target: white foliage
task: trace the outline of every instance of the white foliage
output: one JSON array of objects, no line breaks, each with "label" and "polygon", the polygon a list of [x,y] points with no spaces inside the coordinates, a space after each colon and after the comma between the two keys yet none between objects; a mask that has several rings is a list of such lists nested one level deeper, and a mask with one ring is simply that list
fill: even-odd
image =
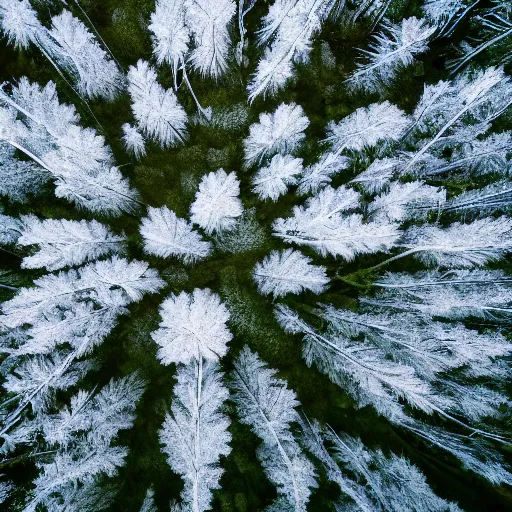
[{"label": "white foliage", "polygon": [[332,324],[326,333],[321,334],[304,321],[292,310],[281,304],[277,306],[275,314],[280,324],[287,332],[300,333],[304,336],[303,356],[308,366],[315,365],[335,383],[352,395],[361,408],[370,404],[380,413],[392,421],[396,421],[404,417],[402,398],[411,405],[428,413],[432,413],[432,391],[426,382],[418,377],[412,367],[387,359],[385,351],[366,341],[353,341],[337,331]]},{"label": "white foliage", "polygon": [[197,231],[193,230],[192,225],[184,219],[178,218],[174,212],[164,206],[160,208],[148,207],[148,216],[142,219],[140,228],[140,232],[144,240],[144,252],[166,258],[170,256],[174,256],[181,259],[186,263],[192,263],[206,257],[211,253],[212,249],[211,243],[203,240],[201,236]]},{"label": "white foliage", "polygon": [[140,509],[139,512],[158,512],[154,502],[154,492],[153,488],[150,487],[147,491],[144,500]]},{"label": "white foliage", "polygon": [[186,23],[185,17],[186,11],[185,9],[186,3],[180,0],[157,0],[155,6],[155,10],[151,15],[151,22],[148,28],[152,34],[153,52],[158,64],[168,63],[171,67],[174,77],[176,78],[179,64],[185,62],[185,55],[187,54],[190,37],[189,29]]},{"label": "white foliage", "polygon": [[144,138],[135,127],[127,123],[122,125],[123,135],[122,139],[125,147],[128,152],[133,154],[136,159],[138,160],[146,155],[146,151],[145,142]]},{"label": "white foliage", "polygon": [[409,126],[410,122],[405,113],[389,102],[385,101],[381,103],[376,103],[358,109],[338,123],[330,122],[327,127],[327,136],[326,141],[332,143],[332,151],[339,153],[344,150],[360,151],[367,147],[374,147],[381,141],[395,141],[399,140],[405,129]]},{"label": "white foliage", "polygon": [[404,68],[412,65],[415,61],[414,57],[428,50],[428,41],[435,31],[437,27],[431,26],[422,19],[411,17],[402,20],[400,25],[388,22],[384,22],[384,30],[373,37],[376,41],[370,44],[370,49],[364,52],[366,62],[359,64],[357,70],[348,80],[349,85],[353,90],[361,89],[371,92],[381,92],[390,85],[399,71]]},{"label": "white foliage", "polygon": [[298,149],[305,137],[304,131],[309,125],[309,120],[304,114],[302,107],[293,103],[288,105],[283,103],[272,113],[261,113],[259,119],[259,123],[252,124],[249,129],[249,136],[244,140],[245,160],[247,166],[259,163],[264,159],[269,157],[277,153],[284,154],[292,153]]},{"label": "white foliage", "polygon": [[210,76],[217,78],[228,69],[227,59],[230,48],[229,25],[236,11],[236,3],[232,0],[187,0],[185,2],[187,24],[192,35],[195,46],[190,55],[190,60],[195,69],[199,71],[202,76]]},{"label": "white foliage", "polygon": [[186,135],[185,127],[187,118],[184,108],[178,103],[176,95],[172,89],[165,90],[157,81],[157,76],[154,70],[147,62],[139,60],[136,66],[130,66],[128,73],[128,91],[132,100],[132,110],[139,129],[148,137],[155,140],[164,148],[184,142]]},{"label": "white foliage", "polygon": [[512,205],[512,182],[505,180],[490,184],[480,189],[471,190],[453,197],[445,203],[443,210],[460,212],[464,213],[468,211],[483,215],[499,210],[509,210]]},{"label": "white foliage", "polygon": [[387,274],[374,284],[384,290],[373,300],[365,299],[372,305],[400,310],[416,311],[433,316],[441,316],[450,319],[457,319],[472,315],[489,318],[493,318],[501,313],[512,313],[512,279],[500,271],[474,270],[458,270],[444,273],[436,271],[428,271],[416,274]]},{"label": "white foliage", "polygon": [[227,344],[233,338],[225,323],[229,320],[229,313],[217,294],[212,293],[209,289],[195,289],[191,294],[182,292],[178,295],[173,294],[161,304],[160,313],[162,320],[159,325],[159,329],[150,334],[152,338],[160,347],[157,356],[162,364],[181,363],[187,364],[193,359],[203,357],[209,361],[216,361],[227,353]]},{"label": "white foliage", "polygon": [[408,220],[412,220],[425,219],[430,212],[440,209],[445,202],[446,198],[446,193],[445,189],[426,185],[423,182],[417,181],[406,183],[394,182],[390,184],[389,190],[385,193],[378,196],[368,205],[368,212],[373,220],[396,222],[402,222]]},{"label": "white foliage", "polygon": [[174,472],[182,476],[185,483],[181,496],[183,506],[188,509],[201,512],[211,509],[212,491],[220,488],[219,481],[223,472],[219,465],[220,456],[227,456],[231,450],[229,446],[231,436],[227,429],[230,423],[229,418],[221,411],[229,394],[223,383],[218,363],[202,362],[201,355],[199,361],[194,360],[186,366],[180,366],[177,373],[177,383],[174,388],[171,412],[167,414],[159,434],[160,440],[163,445],[162,451],[167,455],[168,462]]},{"label": "white foliage", "polygon": [[285,219],[277,219],[273,224],[274,235],[279,237],[289,243],[294,243],[311,247],[323,255],[330,254],[334,256],[340,256],[349,261],[355,258],[359,254],[370,253],[389,250],[399,238],[399,232],[395,226],[386,222],[379,221],[367,223],[363,222],[363,217],[359,214],[343,215],[343,211],[358,207],[360,197],[358,193],[343,186],[336,189],[328,187],[321,190],[318,195],[308,200],[305,207],[301,206],[294,207],[292,217]]},{"label": "white foliage", "polygon": [[27,203],[29,194],[37,194],[44,185],[51,178],[51,174],[45,169],[33,162],[19,160],[14,157],[15,148],[0,140],[0,194],[8,197],[9,201]]},{"label": "white foliage", "polygon": [[70,406],[62,409],[56,414],[45,415],[42,421],[42,427],[44,438],[50,446],[57,445],[63,447],[71,445],[77,433],[88,431],[90,437],[98,441],[109,443],[117,436],[118,431],[131,428],[135,419],[134,410],[144,390],[144,383],[135,373],[117,380],[113,379],[95,395],[82,390],[70,398]]},{"label": "white foliage", "polygon": [[44,30],[44,28],[37,19],[37,14],[32,8],[29,0],[4,0],[0,6],[0,19],[2,32],[7,36],[8,42],[16,47],[26,49],[35,40],[38,33]]},{"label": "white foliage", "polygon": [[82,22],[68,11],[64,9],[60,14],[52,18],[52,27],[48,34],[53,44],[42,44],[43,49],[70,75],[77,84],[78,91],[85,96],[92,98],[101,97],[111,100],[115,98],[124,86],[124,78],[113,60],[108,59],[106,52],[102,49],[93,36]]},{"label": "white foliage", "polygon": [[96,221],[71,221],[62,219],[58,220],[52,219],[40,220],[34,215],[20,217],[23,224],[23,232],[18,241],[18,245],[27,246],[36,245],[40,248],[35,254],[25,257],[21,263],[22,268],[39,268],[43,267],[50,271],[58,270],[66,266],[72,266],[81,264],[108,254],[122,252],[125,235],[119,236],[115,235],[104,225]]},{"label": "white foliage", "polygon": [[277,201],[279,197],[287,192],[289,186],[297,184],[298,177],[302,172],[302,159],[296,158],[289,155],[284,156],[277,154],[272,159],[268,165],[260,169],[251,181],[254,186],[252,190],[263,200],[269,198],[273,201]]},{"label": "white foliage", "polygon": [[269,93],[274,94],[285,85],[288,80],[294,76],[293,63],[308,62],[314,35],[320,30],[322,23],[334,9],[336,3],[331,0],[275,0],[269,8],[268,14],[263,18],[263,25],[258,34],[260,44],[266,44],[269,40],[273,40],[266,49],[264,56],[260,60],[251,81],[247,87],[249,94],[249,101],[252,102],[258,95]]},{"label": "white foliage", "polygon": [[399,165],[399,160],[396,158],[386,158],[382,159],[376,159],[368,168],[353,179],[350,183],[357,183],[362,187],[364,191],[370,194],[378,193],[386,187],[394,176],[395,172]]},{"label": "white foliage", "polygon": [[185,66],[188,61],[204,76],[219,77],[228,67],[227,60],[230,47],[229,26],[237,7],[233,0],[224,0],[218,1],[204,0],[179,2],[174,0],[158,0],[151,16],[151,23],[148,27],[153,36],[153,52],[159,64],[166,62],[170,64],[175,78],[180,64]]},{"label": "white foliage", "polygon": [[18,240],[22,233],[22,223],[17,219],[6,215],[0,214],[0,245],[5,245],[14,244]]},{"label": "white foliage", "polygon": [[240,183],[234,172],[227,174],[222,168],[217,171],[204,175],[199,185],[199,189],[195,196],[195,200],[191,206],[191,221],[204,229],[206,233],[211,234],[215,231],[220,232],[234,228],[237,217],[241,216],[243,212],[243,206],[241,201],[238,196],[240,192]]},{"label": "white foliage", "polygon": [[297,194],[301,195],[309,193],[316,193],[331,182],[331,177],[340,171],[348,168],[350,161],[348,157],[331,152],[327,152],[322,155],[319,162],[305,168],[299,181],[299,186],[297,190]]},{"label": "white foliage", "polygon": [[416,226],[409,228],[405,234],[405,245],[415,252],[415,257],[427,265],[433,265],[460,268],[469,268],[477,266],[482,266],[489,262],[498,260],[505,254],[512,250],[512,219],[503,216],[495,219],[490,218],[478,219],[469,224],[455,223],[444,229],[432,225]]},{"label": "white foliage", "polygon": [[287,388],[286,382],[276,378],[274,370],[268,368],[262,360],[246,346],[242,350],[234,366],[232,377],[233,399],[236,404],[240,422],[250,425],[253,431],[262,441],[257,454],[270,481],[276,486],[279,498],[271,507],[275,510],[293,510],[297,512],[305,512],[311,491],[318,486],[314,467],[302,452],[291,431],[290,424],[300,420],[295,408],[300,405],[293,390]]},{"label": "white foliage", "polygon": [[73,201],[79,206],[95,212],[118,215],[125,211],[133,211],[138,195],[129,186],[117,167],[113,167],[113,156],[110,148],[105,145],[104,138],[91,129],[78,126],[79,117],[74,107],[59,103],[54,82],[50,82],[42,88],[22,77],[17,85],[12,87],[9,94],[5,92],[5,87],[0,89],[0,140],[20,150],[49,173],[56,181],[56,195]]},{"label": "white foliage", "polygon": [[4,324],[14,327],[29,323],[35,324],[39,318],[54,307],[67,308],[75,306],[78,299],[90,298],[101,303],[109,304],[117,293],[122,290],[125,304],[141,300],[144,293],[154,293],[164,286],[165,282],[160,279],[156,271],[149,268],[147,263],[134,260],[130,262],[125,259],[114,256],[107,260],[90,263],[76,270],[47,275],[35,280],[33,288],[22,288],[14,298],[3,303],[2,307]]},{"label": "white foliage", "polygon": [[334,458],[355,475],[356,480],[364,488],[364,492],[375,510],[398,512],[413,510],[425,512],[437,512],[441,511],[458,512],[463,512],[456,504],[439,498],[432,490],[420,470],[405,458],[392,454],[387,458],[381,450],[367,450],[360,440],[332,431],[327,433],[326,437],[332,444],[331,452]]},{"label": "white foliage", "polygon": [[311,265],[312,260],[298,251],[288,249],[283,251],[273,251],[261,262],[256,264],[253,274],[254,279],[258,286],[260,293],[267,295],[272,293],[274,297],[280,297],[290,293],[298,294],[305,290],[309,290],[316,294],[322,293],[330,281],[326,275],[326,268],[321,266]]}]

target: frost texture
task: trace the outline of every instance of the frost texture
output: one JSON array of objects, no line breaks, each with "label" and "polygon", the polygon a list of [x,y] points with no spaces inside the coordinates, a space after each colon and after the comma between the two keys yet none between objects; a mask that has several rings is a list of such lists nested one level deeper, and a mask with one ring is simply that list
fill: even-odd
[{"label": "frost texture", "polygon": [[296,185],[298,180],[297,176],[302,173],[302,159],[294,158],[289,155],[282,156],[278,154],[274,156],[268,165],[259,170],[252,180],[253,188],[253,192],[257,194],[261,200],[269,198],[273,201],[277,201],[279,197],[287,192],[289,186]]},{"label": "frost texture", "polygon": [[187,116],[183,108],[178,102],[176,95],[171,89],[165,90],[157,81],[156,73],[147,62],[139,60],[136,66],[130,66],[128,73],[128,91],[132,100],[132,110],[137,123],[137,127],[148,137],[155,140],[163,148],[182,143],[186,137],[185,125],[187,120]]}]

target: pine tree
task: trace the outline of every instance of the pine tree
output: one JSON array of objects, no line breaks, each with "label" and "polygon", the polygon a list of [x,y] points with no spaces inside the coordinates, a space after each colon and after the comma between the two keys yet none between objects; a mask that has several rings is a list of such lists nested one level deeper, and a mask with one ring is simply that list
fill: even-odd
[{"label": "pine tree", "polygon": [[182,476],[185,483],[181,496],[182,506],[188,509],[201,512],[211,509],[212,491],[220,488],[219,480],[224,471],[219,467],[219,457],[229,455],[231,435],[228,431],[230,420],[222,411],[225,402],[230,394],[222,383],[222,374],[217,363],[203,362],[201,355],[198,360],[194,360],[185,366],[179,366],[176,378],[178,382],[174,388],[171,412],[167,414],[159,434],[163,449],[172,470]]},{"label": "pine tree", "polygon": [[253,188],[253,192],[258,194],[259,198],[263,200],[269,198],[273,201],[277,201],[280,195],[284,194],[288,191],[288,187],[297,184],[298,177],[302,172],[302,159],[294,158],[289,155],[282,156],[278,153],[272,159],[268,165],[259,170],[252,180]]},{"label": "pine tree", "polygon": [[381,221],[364,223],[362,215],[358,214],[345,215],[341,212],[358,207],[360,195],[353,190],[342,186],[335,190],[330,187],[325,188],[316,196],[308,200],[305,207],[293,207],[293,217],[285,219],[277,219],[273,224],[274,234],[289,243],[294,243],[311,247],[323,255],[330,254],[334,256],[340,256],[349,261],[354,259],[356,255],[381,251],[388,251],[398,239],[399,233],[395,226]]},{"label": "pine tree", "polygon": [[197,231],[193,230],[192,225],[186,220],[178,218],[175,213],[164,206],[160,208],[148,208],[148,217],[143,218],[140,227],[140,232],[144,240],[144,249],[146,253],[166,258],[173,256],[180,258],[186,263],[193,263],[208,256],[212,250],[211,244],[203,240],[201,236]]},{"label": "pine tree", "polygon": [[119,236],[115,235],[104,225],[96,221],[76,221],[47,219],[42,221],[33,215],[20,217],[23,227],[22,235],[18,240],[18,244],[24,246],[39,245],[39,250],[33,255],[25,257],[22,262],[22,268],[39,268],[43,267],[50,271],[57,270],[67,266],[74,266],[113,253],[118,253],[122,251],[125,239],[124,235]]},{"label": "pine tree", "polygon": [[178,102],[176,95],[172,90],[165,90],[157,81],[157,75],[147,62],[139,60],[135,66],[130,66],[128,73],[128,91],[132,100],[132,109],[138,128],[145,136],[158,142],[162,148],[182,143],[186,137],[185,127],[187,116],[183,108]]},{"label": "pine tree", "polygon": [[298,512],[305,512],[311,491],[318,486],[314,466],[302,452],[292,433],[290,424],[300,419],[295,409],[299,404],[294,391],[288,388],[286,382],[276,378],[274,370],[268,368],[262,360],[246,346],[242,349],[232,372],[232,381],[233,397],[241,422],[249,425],[262,442],[257,451],[257,455],[261,462],[268,478],[277,488],[279,497],[271,506],[273,510],[294,510]]},{"label": "pine tree", "polygon": [[290,293],[298,294],[305,290],[310,290],[316,294],[322,293],[329,282],[325,267],[317,266],[311,264],[312,260],[298,251],[288,249],[284,251],[272,251],[261,263],[257,263],[253,272],[253,277],[258,286],[260,293],[267,295],[272,293],[274,297],[280,297]]},{"label": "pine tree", "polygon": [[225,324],[229,319],[229,312],[218,296],[207,289],[203,290],[195,289],[192,294],[182,292],[178,295],[173,294],[161,304],[160,311],[162,319],[159,325],[160,328],[151,334],[152,338],[160,347],[157,356],[162,364],[181,363],[187,364],[194,358],[198,360],[202,357],[208,361],[216,361],[225,355],[228,349],[226,345],[231,341],[232,336]]},{"label": "pine tree", "polygon": [[204,229],[207,234],[211,234],[215,231],[220,233],[225,230],[231,230],[235,225],[236,219],[242,215],[243,211],[242,201],[238,198],[240,190],[240,183],[234,172],[227,174],[222,168],[217,171],[203,176],[190,211],[191,215],[191,221]]},{"label": "pine tree", "polygon": [[299,147],[305,137],[304,131],[309,125],[309,120],[304,114],[302,107],[293,103],[289,105],[282,103],[272,114],[266,113],[260,114],[259,123],[252,124],[249,129],[249,136],[244,140],[245,160],[247,167],[256,164],[261,164],[264,159],[272,156],[277,153],[284,155],[296,151]]},{"label": "pine tree", "polygon": [[122,139],[125,146],[127,152],[132,153],[137,160],[141,158],[146,155],[145,139],[135,127],[127,123],[122,125],[123,135]]},{"label": "pine tree", "polygon": [[310,193],[316,193],[322,188],[331,183],[331,177],[340,171],[348,168],[350,161],[349,157],[330,152],[326,152],[321,156],[320,161],[304,169],[299,181],[299,186],[296,192],[300,195]]},{"label": "pine tree", "polygon": [[402,20],[401,25],[385,22],[383,31],[374,36],[375,42],[370,45],[370,50],[364,52],[367,62],[359,64],[357,69],[348,80],[348,86],[354,90],[361,89],[371,92],[381,92],[392,83],[398,72],[405,67],[410,66],[415,62],[414,57],[428,50],[428,39],[434,34],[436,27],[431,26],[422,19],[412,17]]}]

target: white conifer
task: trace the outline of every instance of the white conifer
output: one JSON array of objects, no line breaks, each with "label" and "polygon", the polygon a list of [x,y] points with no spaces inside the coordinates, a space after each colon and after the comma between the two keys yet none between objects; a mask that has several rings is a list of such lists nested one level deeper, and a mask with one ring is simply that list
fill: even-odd
[{"label": "white conifer", "polygon": [[241,201],[238,196],[240,192],[240,183],[234,172],[227,174],[222,168],[217,171],[204,175],[199,185],[199,189],[196,193],[195,200],[191,206],[191,221],[204,229],[209,234],[231,229],[234,227],[237,218],[241,216],[243,212],[243,206]]},{"label": "white conifer", "polygon": [[119,236],[114,234],[104,225],[96,221],[77,221],[46,219],[41,221],[33,215],[20,217],[23,224],[23,232],[18,241],[18,245],[27,246],[38,245],[39,249],[35,254],[25,257],[22,262],[22,268],[39,268],[43,267],[50,271],[58,270],[66,266],[75,266],[111,253],[118,253],[122,251],[125,239],[124,235]]},{"label": "white conifer", "polygon": [[162,320],[159,324],[160,328],[151,334],[152,338],[160,347],[157,355],[162,364],[181,363],[187,364],[194,358],[198,360],[202,357],[208,361],[216,361],[225,355],[228,349],[227,344],[233,337],[226,326],[229,316],[228,310],[220,300],[219,296],[208,289],[203,290],[195,289],[191,294],[182,292],[178,295],[173,294],[161,304],[160,313]]},{"label": "white conifer", "polygon": [[219,458],[230,454],[231,434],[227,431],[231,420],[221,411],[229,395],[228,391],[222,383],[222,374],[217,363],[203,362],[201,355],[198,360],[194,360],[185,366],[180,366],[176,375],[177,383],[174,388],[171,412],[167,414],[159,434],[163,449],[172,470],[182,476],[185,483],[181,496],[182,506],[198,512],[202,512],[211,509],[212,491],[220,488],[219,481],[224,470],[219,467]]},{"label": "white conifer", "polygon": [[263,159],[267,158],[277,153],[284,154],[292,153],[298,149],[305,137],[304,130],[309,126],[309,120],[304,114],[302,107],[293,103],[288,105],[283,103],[272,114],[266,113],[260,114],[259,123],[252,124],[249,129],[249,136],[244,140],[245,158],[246,165],[250,166],[257,163],[261,163]]},{"label": "white conifer", "polygon": [[192,263],[206,257],[211,253],[212,249],[210,242],[204,241],[200,234],[192,228],[192,225],[186,220],[178,218],[175,213],[165,206],[160,208],[148,207],[148,217],[143,218],[140,227],[140,232],[144,240],[144,252],[166,258],[170,256],[175,256],[181,259],[186,263]]},{"label": "white conifer", "polygon": [[290,293],[298,294],[305,290],[309,290],[316,294],[322,293],[330,281],[326,275],[326,268],[310,264],[313,261],[298,251],[288,249],[283,251],[273,251],[261,262],[256,264],[253,274],[254,279],[258,286],[260,293],[267,295],[272,293],[274,297],[280,297]]}]

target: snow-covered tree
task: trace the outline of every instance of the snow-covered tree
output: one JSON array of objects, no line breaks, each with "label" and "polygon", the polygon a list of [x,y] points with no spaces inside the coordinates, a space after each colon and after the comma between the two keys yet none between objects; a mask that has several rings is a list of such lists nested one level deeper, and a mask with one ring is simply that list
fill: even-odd
[{"label": "snow-covered tree", "polygon": [[277,154],[272,159],[267,166],[260,168],[256,175],[252,178],[253,192],[257,194],[261,200],[269,198],[273,201],[277,201],[280,195],[284,194],[288,191],[288,187],[297,184],[298,176],[303,172],[302,163],[302,159],[296,158],[289,155],[284,156]]},{"label": "snow-covered tree", "polygon": [[333,458],[341,464],[344,468],[352,473],[373,510],[400,512],[406,510],[421,510],[425,512],[463,512],[454,502],[449,502],[437,496],[428,484],[425,477],[416,466],[410,463],[406,458],[391,453],[388,458],[380,449],[374,450],[368,450],[359,439],[353,438],[345,434],[338,434],[332,430],[326,432],[325,437],[332,445],[331,451]]},{"label": "snow-covered tree", "polygon": [[309,290],[316,294],[322,293],[330,281],[326,275],[326,268],[310,264],[313,261],[298,251],[288,249],[283,251],[273,251],[261,262],[256,264],[253,274],[254,279],[258,286],[260,293],[267,295],[272,293],[274,297],[280,297],[290,293],[298,294],[305,290]]},{"label": "snow-covered tree", "polygon": [[304,114],[302,107],[293,103],[288,105],[283,103],[272,113],[261,113],[259,119],[259,123],[252,124],[249,129],[249,136],[244,140],[245,160],[247,166],[260,163],[265,159],[277,153],[284,154],[292,153],[298,149],[305,137],[304,131],[309,125],[309,120]]},{"label": "snow-covered tree", "polygon": [[159,65],[165,62],[170,65],[176,79],[180,64],[184,69],[188,62],[204,76],[211,76],[217,79],[228,67],[227,61],[230,48],[229,25],[235,13],[236,5],[233,0],[212,1],[206,0],[178,2],[174,0],[157,0],[149,29],[153,35],[153,50]]},{"label": "snow-covered tree", "polygon": [[340,171],[348,168],[350,161],[348,157],[328,151],[321,156],[319,162],[305,168],[299,180],[297,192],[300,196],[311,192],[316,193],[322,188],[331,183],[331,177]]},{"label": "snow-covered tree", "polygon": [[349,261],[354,259],[356,255],[381,251],[388,251],[399,238],[399,232],[395,226],[385,221],[380,221],[365,223],[361,214],[343,215],[343,211],[350,210],[358,206],[360,197],[358,193],[343,186],[336,189],[328,187],[321,190],[318,195],[308,200],[305,207],[301,206],[294,207],[292,217],[284,219],[277,219],[273,224],[274,235],[289,243],[294,243],[311,247],[323,255],[330,254],[334,256],[340,256]]},{"label": "snow-covered tree", "polygon": [[406,153],[401,171],[405,173],[418,171],[436,148],[443,148],[445,143],[452,147],[454,143],[464,143],[466,138],[470,142],[474,142],[475,138],[488,130],[490,122],[502,114],[512,102],[512,83],[508,76],[504,74],[503,68],[489,67],[484,70],[470,71],[458,76],[451,85],[445,82],[441,82],[432,86],[426,87],[420,102],[421,107],[415,113],[415,127],[433,135],[418,145],[419,149],[414,152]]},{"label": "snow-covered tree", "polygon": [[211,243],[204,240],[198,232],[194,230],[189,222],[183,219],[178,218],[174,212],[164,206],[160,208],[148,207],[148,217],[143,218],[140,227],[140,232],[144,240],[144,252],[166,258],[170,256],[174,256],[181,259],[186,263],[192,263],[208,256],[212,250]]},{"label": "snow-covered tree", "polygon": [[294,76],[293,63],[303,63],[308,61],[314,35],[320,30],[322,22],[326,20],[331,13],[335,14],[337,10],[335,7],[336,3],[331,0],[275,0],[269,8],[268,14],[263,18],[263,25],[258,34],[259,45],[266,45],[270,40],[270,45],[266,47],[264,55],[259,61],[251,82],[247,86],[250,103],[259,95],[269,92],[273,94],[283,87]]},{"label": "snow-covered tree", "polygon": [[63,433],[62,442],[48,462],[37,463],[41,473],[34,481],[35,487],[29,494],[25,510],[32,512],[41,504],[47,505],[47,499],[51,503],[60,493],[65,494],[71,486],[77,487],[97,481],[101,475],[114,476],[123,464],[128,451],[125,447],[111,445],[113,440],[121,429],[126,429],[132,426],[134,418],[133,411],[143,391],[143,384],[134,374],[118,381],[112,381],[93,399],[83,392],[73,397],[71,409],[65,409],[57,416],[47,418],[49,432],[58,436],[49,438],[58,443],[59,435]]},{"label": "snow-covered tree", "polygon": [[51,29],[48,29],[39,22],[36,13],[27,0],[8,0],[0,9],[0,18],[2,22],[2,29],[7,35],[10,42],[19,47],[26,48],[32,43],[36,45],[60,74],[70,79],[79,94],[89,98],[103,97],[110,100],[117,96],[124,85],[124,79],[116,63],[109,59],[107,55],[84,24],[65,9],[58,15],[51,18]]},{"label": "snow-covered tree", "polygon": [[437,29],[436,37],[439,37],[443,35],[448,36],[455,28],[468,12],[477,2],[473,2],[468,6],[465,5],[464,0],[426,0],[421,10],[432,24],[436,25]]},{"label": "snow-covered tree", "polygon": [[44,32],[44,28],[37,18],[37,14],[28,0],[5,0],[0,6],[0,26],[3,33],[7,36],[8,42],[16,47],[25,49],[29,47],[30,43],[36,41],[38,34]]},{"label": "snow-covered tree", "polygon": [[383,290],[373,299],[363,299],[369,304],[381,308],[405,311],[414,311],[431,316],[439,316],[451,319],[457,319],[469,316],[477,316],[489,318],[497,318],[501,314],[512,314],[512,278],[500,271],[478,270],[458,270],[449,272],[429,271],[421,272],[417,274],[388,273],[373,284]]},{"label": "snow-covered tree", "polygon": [[344,150],[360,151],[367,147],[372,147],[383,141],[398,141],[410,123],[405,113],[389,102],[375,103],[368,106],[359,108],[351,114],[343,119],[338,123],[330,122],[327,127],[327,135],[326,142],[332,143],[332,151],[338,154]]},{"label": "snow-covered tree", "polygon": [[180,366],[176,375],[177,383],[174,388],[171,410],[167,415],[159,433],[160,440],[163,446],[162,451],[167,455],[169,464],[174,472],[179,474],[183,479],[185,484],[181,494],[182,506],[193,511],[202,512],[211,509],[212,491],[220,488],[219,481],[224,470],[219,467],[220,456],[227,456],[231,450],[229,446],[231,435],[227,430],[231,420],[221,411],[229,395],[228,391],[222,383],[222,374],[217,363],[203,362],[201,354],[198,360],[194,360],[188,364]]},{"label": "snow-covered tree", "polygon": [[58,270],[66,266],[74,266],[113,253],[118,253],[122,251],[125,239],[124,235],[119,236],[114,234],[104,225],[96,221],[76,221],[49,219],[41,220],[32,214],[20,218],[23,225],[22,234],[17,243],[23,246],[38,246],[39,250],[32,255],[24,258],[21,264],[22,268],[39,268],[43,267],[50,271]]},{"label": "snow-covered tree", "polygon": [[88,210],[106,214],[119,215],[124,211],[134,211],[137,204],[137,194],[129,186],[117,167],[113,166],[113,156],[110,148],[105,145],[104,138],[91,129],[81,127],[78,123],[80,119],[73,106],[59,103],[54,82],[50,82],[42,88],[22,77],[17,85],[12,85],[10,93],[6,93],[7,83],[0,90],[0,140],[21,151],[50,174],[56,182],[55,196],[65,198]]},{"label": "snow-covered tree", "polygon": [[132,153],[137,160],[141,158],[146,155],[146,150],[144,137],[140,133],[136,128],[128,123],[122,125],[123,136],[122,139],[127,152]]},{"label": "snow-covered tree", "polygon": [[48,34],[54,44],[49,45],[41,44],[53,61],[70,76],[77,85],[78,92],[89,98],[103,97],[110,100],[116,97],[124,86],[124,78],[115,62],[109,59],[107,55],[83,23],[68,11],[64,9],[60,14],[52,18],[52,27]]},{"label": "snow-covered tree", "polygon": [[139,512],[158,512],[154,502],[154,491],[152,487],[150,487],[147,491],[144,500],[140,509]]},{"label": "snow-covered tree", "polygon": [[249,425],[262,442],[257,451],[257,455],[262,464],[268,478],[276,487],[279,496],[272,506],[274,510],[293,510],[297,512],[305,512],[311,491],[318,486],[314,466],[303,453],[291,430],[291,424],[299,421],[299,416],[295,408],[299,406],[295,392],[287,387],[287,383],[275,377],[275,370],[268,368],[258,356],[245,345],[235,363],[232,378],[233,399],[237,407],[238,414],[241,422]]},{"label": "snow-covered tree", "polygon": [[191,294],[182,292],[178,295],[173,294],[161,304],[160,313],[162,320],[159,325],[160,328],[151,334],[154,341],[160,346],[157,356],[162,364],[181,363],[187,364],[194,358],[199,360],[202,356],[209,361],[216,361],[225,355],[228,349],[227,344],[233,338],[225,323],[229,320],[229,313],[217,294],[212,293],[209,289],[195,289]]},{"label": "snow-covered tree", "polygon": [[172,89],[165,90],[157,81],[157,74],[147,62],[139,60],[135,66],[130,66],[128,73],[128,91],[132,100],[132,110],[139,130],[150,139],[154,139],[163,148],[182,143],[186,137],[186,126],[187,116],[185,111],[178,101],[176,95]]},{"label": "snow-covered tree", "polygon": [[368,211],[373,221],[377,220],[395,222],[402,222],[408,220],[412,220],[425,219],[432,210],[441,209],[446,199],[446,192],[443,188],[425,185],[423,182],[417,181],[406,183],[394,182],[390,184],[389,190],[385,193],[378,196],[368,205]]},{"label": "snow-covered tree", "polygon": [[234,172],[227,174],[222,168],[217,171],[204,175],[199,185],[199,189],[196,193],[195,200],[192,204],[190,209],[191,215],[191,221],[201,227],[209,234],[231,229],[234,227],[237,218],[241,216],[243,212],[243,206],[241,201],[238,196],[240,192],[240,183]]},{"label": "snow-covered tree", "polygon": [[400,70],[411,65],[415,62],[415,56],[425,52],[428,48],[428,41],[437,28],[428,24],[425,20],[411,17],[402,20],[401,24],[395,24],[385,21],[383,31],[374,36],[375,41],[370,45],[370,49],[364,52],[365,62],[358,65],[357,69],[348,80],[349,87],[354,90],[361,89],[371,92],[381,92],[391,84]]},{"label": "snow-covered tree", "polygon": [[489,49],[494,52],[489,55],[494,63],[497,61],[502,64],[506,64],[512,61],[512,52],[510,49],[510,44],[512,40],[512,12],[508,3],[496,0],[494,6],[483,11],[482,15],[478,15],[473,17],[477,24],[478,28],[478,38],[475,46],[465,41],[460,46],[461,56],[448,62],[448,68],[455,72],[465,66],[474,58],[481,53]]},{"label": "snow-covered tree", "polygon": [[512,250],[512,219],[504,216],[495,219],[491,218],[478,219],[468,224],[455,223],[444,229],[432,225],[414,226],[408,229],[405,234],[404,246],[410,248],[407,252],[400,255],[413,254],[418,259],[427,265],[432,265],[461,268],[469,268],[477,266],[482,266],[489,262],[498,260]]},{"label": "snow-covered tree", "polygon": [[154,293],[164,286],[165,282],[160,279],[156,271],[149,268],[147,263],[134,260],[130,262],[125,259],[114,256],[107,260],[90,263],[76,270],[47,275],[35,280],[33,288],[22,288],[14,298],[2,304],[2,310],[4,314],[3,323],[12,327],[20,326],[27,323],[35,324],[48,312],[55,308],[65,309],[76,306],[77,301],[89,298],[93,300],[108,304],[119,300],[119,292],[122,292],[122,298],[125,305],[131,302],[139,301],[145,293]]}]

